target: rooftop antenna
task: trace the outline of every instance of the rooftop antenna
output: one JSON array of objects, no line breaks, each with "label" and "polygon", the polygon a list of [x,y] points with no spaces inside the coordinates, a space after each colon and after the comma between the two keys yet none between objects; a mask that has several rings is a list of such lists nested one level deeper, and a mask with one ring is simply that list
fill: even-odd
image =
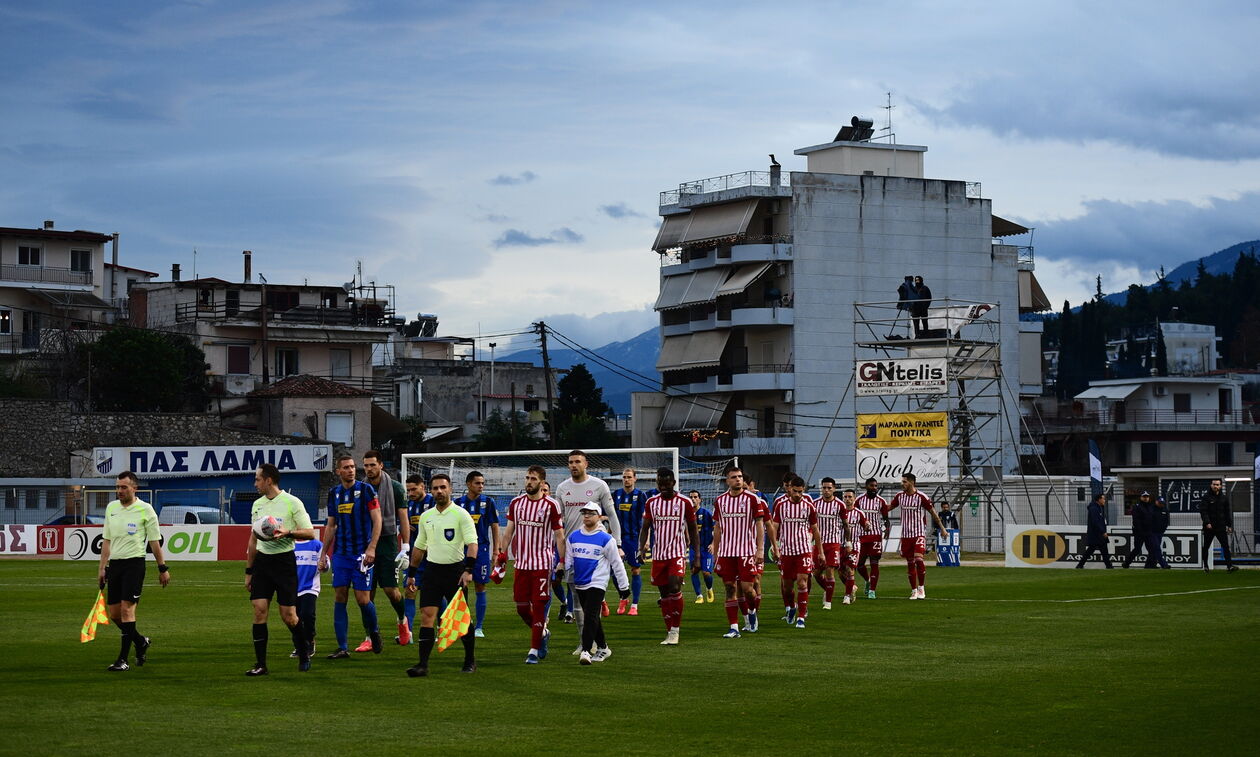
[{"label": "rooftop antenna", "polygon": [[892,111],[896,106],[893,105],[891,99],[891,92],[886,92],[886,106],[882,107],[886,112],[885,126],[879,130],[882,132],[878,138],[888,138],[891,143],[895,144],[895,133],[893,132],[892,117]]}]

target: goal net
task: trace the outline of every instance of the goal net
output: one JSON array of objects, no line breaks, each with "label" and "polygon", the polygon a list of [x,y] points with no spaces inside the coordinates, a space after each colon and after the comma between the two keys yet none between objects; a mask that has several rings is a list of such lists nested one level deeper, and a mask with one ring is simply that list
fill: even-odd
[{"label": "goal net", "polygon": [[[449,453],[412,453],[402,455],[402,477],[420,473],[427,482],[434,473],[443,472],[451,477],[453,494],[461,494],[468,473],[475,470],[485,477],[485,493],[504,506],[514,497],[524,492],[525,472],[532,465],[541,465],[547,472],[546,480],[553,489],[570,477],[567,464],[569,450],[513,450],[501,451]],[[679,491],[685,493],[693,489],[699,491],[705,503],[711,503],[718,494],[725,490],[724,472],[737,458],[711,462],[694,461],[680,456],[676,447],[659,448],[633,448],[585,450],[588,460],[587,475],[606,481],[611,491],[621,487],[623,469],[633,468],[638,478],[637,487],[646,492],[655,487],[655,473],[658,467],[667,467],[676,472]]]}]

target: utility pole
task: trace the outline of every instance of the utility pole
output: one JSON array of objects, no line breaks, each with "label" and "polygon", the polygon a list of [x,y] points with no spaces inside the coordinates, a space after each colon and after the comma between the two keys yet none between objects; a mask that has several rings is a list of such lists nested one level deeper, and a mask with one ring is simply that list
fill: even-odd
[{"label": "utility pole", "polygon": [[260,317],[263,385],[265,386],[270,383],[270,373],[268,363],[268,325],[267,302],[267,291],[266,280],[260,274],[261,284],[261,296]]},{"label": "utility pole", "polygon": [[515,404],[515,382],[510,382],[510,417],[511,443],[512,449],[517,449],[517,424]]},{"label": "utility pole", "polygon": [[533,325],[540,337],[541,345],[541,353],[545,377],[546,394],[548,410],[547,410],[549,441],[552,449],[556,448],[556,437],[552,380],[547,343],[547,328],[544,321],[540,321]]}]

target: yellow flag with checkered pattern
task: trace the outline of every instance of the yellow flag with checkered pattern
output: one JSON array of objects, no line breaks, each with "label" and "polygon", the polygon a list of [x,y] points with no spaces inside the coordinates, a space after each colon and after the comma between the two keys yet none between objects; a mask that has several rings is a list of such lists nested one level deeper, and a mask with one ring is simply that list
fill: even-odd
[{"label": "yellow flag with checkered pattern", "polygon": [[98,596],[93,606],[83,624],[81,628],[80,637],[80,642],[87,642],[95,639],[97,624],[109,625],[109,620],[104,598],[103,590],[98,592]]},{"label": "yellow flag with checkered pattern", "polygon": [[443,651],[468,632],[472,624],[472,620],[462,587],[456,593],[441,616],[439,633],[436,642],[436,647],[439,652]]}]

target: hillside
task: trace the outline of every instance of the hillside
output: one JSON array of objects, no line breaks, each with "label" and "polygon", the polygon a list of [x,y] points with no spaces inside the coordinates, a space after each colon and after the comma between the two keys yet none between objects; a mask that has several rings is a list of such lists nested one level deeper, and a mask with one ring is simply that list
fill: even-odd
[{"label": "hillside", "polygon": [[[630,372],[641,374],[644,378],[626,377],[588,356],[563,347],[549,349],[552,366],[559,368],[567,368],[579,363],[584,363],[604,392],[604,399],[618,414],[629,413],[631,409],[630,393],[634,391],[651,391],[659,386],[660,376],[655,367],[659,346],[659,329],[653,328],[624,341],[614,342],[590,350],[605,360]],[[541,366],[541,355],[537,349],[528,349],[502,356],[501,360],[527,362]]]}]

